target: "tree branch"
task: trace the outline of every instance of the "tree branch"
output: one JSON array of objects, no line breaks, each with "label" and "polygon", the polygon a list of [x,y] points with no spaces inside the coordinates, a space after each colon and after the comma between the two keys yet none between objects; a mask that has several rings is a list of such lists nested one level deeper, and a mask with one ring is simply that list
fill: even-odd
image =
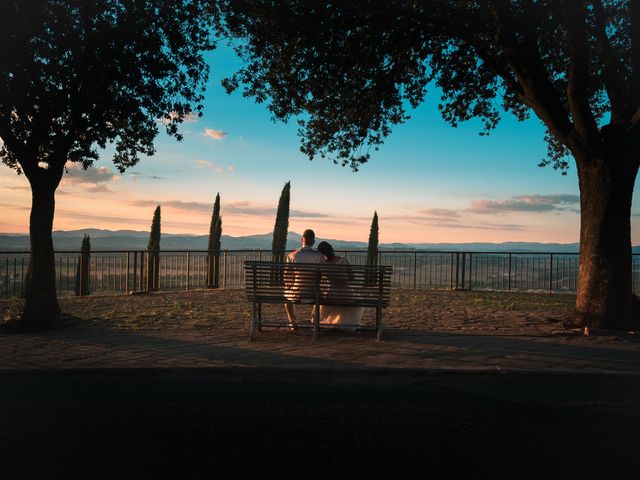
[{"label": "tree branch", "polygon": [[487,49],[483,48],[480,44],[475,44],[471,43],[475,50],[477,55],[483,62],[490,69],[504,81],[507,86],[513,90],[516,94],[520,96],[524,95],[524,90],[521,84],[513,76],[506,65],[501,64],[500,60],[496,55],[495,57],[490,54]]},{"label": "tree branch", "polygon": [[509,65],[504,59],[500,57],[499,52],[491,52],[487,46],[487,42],[480,37],[478,33],[487,30],[486,21],[484,24],[482,18],[469,12],[463,8],[449,4],[437,4],[437,2],[429,12],[430,13],[437,9],[442,12],[446,12],[446,16],[450,19],[450,22],[434,22],[431,16],[428,17],[429,22],[433,22],[430,30],[436,30],[453,38],[457,38],[470,45],[485,65],[503,80],[505,84],[521,97],[525,93],[522,86],[509,70]]},{"label": "tree branch", "polygon": [[568,33],[568,49],[570,61],[568,69],[567,99],[576,132],[585,146],[592,150],[596,149],[600,139],[598,127],[589,103],[589,92],[587,86],[587,81],[589,73],[589,62],[588,58],[589,48],[584,13],[584,2],[572,0],[564,3],[564,9],[559,13],[564,16]]},{"label": "tree branch", "polygon": [[612,47],[606,32],[606,25],[604,19],[604,11],[601,0],[592,0],[592,4],[594,9],[595,25],[595,32],[596,44],[601,55],[604,66],[604,84],[611,106],[611,123],[617,123],[625,113],[627,107],[624,101],[623,94],[625,88],[623,78],[621,77],[622,67],[619,59],[613,51]]},{"label": "tree branch", "polygon": [[22,162],[24,161],[29,168],[31,164],[35,165],[35,159],[30,160],[23,143],[13,135],[9,128],[4,125],[0,124],[0,138],[3,139],[5,146],[12,155],[17,158],[23,171],[26,173],[25,166]]},{"label": "tree branch", "polygon": [[640,107],[640,2],[636,1],[630,1],[630,11],[631,17],[630,22],[631,50],[632,48],[631,58],[632,64],[630,106],[632,112],[636,112]]},{"label": "tree branch", "polygon": [[516,38],[513,28],[515,20],[511,11],[511,3],[507,0],[494,0],[491,7],[496,23],[496,43],[503,51],[507,60],[515,72],[519,82],[523,89],[522,99],[525,104],[532,108],[549,129],[560,141],[568,146],[573,146],[571,135],[573,127],[556,89],[549,79],[540,59],[537,50],[536,42],[530,39],[530,45],[525,46]]}]

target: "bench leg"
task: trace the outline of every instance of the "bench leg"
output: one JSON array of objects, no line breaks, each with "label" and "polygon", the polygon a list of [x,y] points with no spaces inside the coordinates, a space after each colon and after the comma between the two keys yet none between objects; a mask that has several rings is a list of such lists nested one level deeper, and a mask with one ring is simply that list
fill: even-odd
[{"label": "bench leg", "polygon": [[382,331],[382,310],[379,306],[376,310],[376,319],[377,337],[377,341],[381,341],[383,340]]}]

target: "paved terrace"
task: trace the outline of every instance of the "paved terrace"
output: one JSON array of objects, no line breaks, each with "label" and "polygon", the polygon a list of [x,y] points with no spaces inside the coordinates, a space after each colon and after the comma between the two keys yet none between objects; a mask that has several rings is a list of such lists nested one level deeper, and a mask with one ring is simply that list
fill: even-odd
[{"label": "paved terrace", "polygon": [[[290,331],[265,329],[254,342],[247,341],[250,310],[241,290],[215,290],[148,294],[144,295],[65,298],[60,301],[65,315],[64,327],[53,331],[26,335],[0,333],[0,369],[187,368],[220,368],[351,371],[401,369],[405,371],[522,372],[640,374],[640,335],[629,333],[590,332],[589,336],[564,325],[571,313],[574,296],[562,295],[456,291],[394,290],[392,304],[385,312],[385,341],[378,343],[371,332],[322,331],[319,341],[314,341],[309,330]],[[1,301],[0,311],[5,319],[16,313],[17,301]],[[284,318],[283,309],[278,306],[266,306],[264,318]]]}]

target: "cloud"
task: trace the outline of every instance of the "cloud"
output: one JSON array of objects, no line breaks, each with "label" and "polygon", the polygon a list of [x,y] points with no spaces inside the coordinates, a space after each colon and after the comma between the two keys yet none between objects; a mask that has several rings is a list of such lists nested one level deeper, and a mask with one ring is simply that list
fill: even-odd
[{"label": "cloud", "polygon": [[[197,122],[200,118],[197,113],[187,113],[183,118],[182,123],[193,123]],[[178,114],[174,111],[168,114],[168,118],[162,118],[158,119],[159,122],[165,125],[169,124],[173,119],[177,118]]]},{"label": "cloud", "polygon": [[209,212],[213,209],[213,203],[209,204],[200,202],[187,202],[176,200],[161,201],[153,200],[138,200],[131,202],[134,206],[148,207],[154,207],[158,205],[181,210]]},{"label": "cloud", "polygon": [[235,165],[229,165],[225,167],[206,160],[196,160],[195,163],[197,167],[212,169],[218,174],[231,173],[235,171]]},{"label": "cloud", "polygon": [[[290,216],[292,217],[303,218],[329,218],[329,216],[328,215],[315,212],[309,212],[298,210],[291,210],[290,212]],[[274,210],[274,214],[275,216],[275,212]]]},{"label": "cloud", "polygon": [[209,168],[213,168],[214,166],[215,165],[211,162],[204,160],[196,160],[195,162],[196,166]]},{"label": "cloud", "polygon": [[434,208],[428,209],[422,209],[418,211],[419,214],[424,215],[429,217],[442,218],[456,218],[460,216],[459,212],[455,210],[448,209]]},{"label": "cloud", "polygon": [[487,224],[489,223],[478,225],[480,224],[472,224],[449,222],[442,222],[438,223],[432,223],[431,226],[441,228],[465,229],[480,230],[505,230],[509,231],[516,230],[522,230],[525,226],[518,224]]},{"label": "cloud", "polygon": [[484,199],[473,201],[470,208],[467,211],[474,213],[493,214],[501,214],[507,212],[541,212],[575,210],[572,206],[579,204],[579,196],[570,194],[558,194],[556,195],[531,195],[517,196],[504,200],[490,200]]},{"label": "cloud", "polygon": [[5,188],[9,190],[20,191],[30,191],[31,189],[31,187],[27,186],[5,186]]},{"label": "cloud", "polygon": [[487,230],[522,230],[525,226],[518,224],[495,224],[489,223],[477,224],[465,221],[459,219],[460,215],[453,209],[447,218],[443,214],[439,216],[399,215],[395,215],[387,218],[389,220],[395,222],[409,223],[415,225],[428,225],[429,227],[458,229]]},{"label": "cloud", "polygon": [[8,208],[16,210],[27,211],[31,210],[31,207],[27,206],[9,204],[5,203],[0,203],[0,207],[4,208]]},{"label": "cloud", "polygon": [[113,183],[118,181],[120,177],[116,175],[109,169],[103,166],[98,168],[91,166],[87,169],[83,169],[82,165],[77,163],[68,162],[65,166],[67,171],[63,178],[64,185],[79,185],[84,189],[92,193],[105,192],[109,192],[108,183]]},{"label": "cloud", "polygon": [[222,130],[218,130],[209,128],[205,128],[202,133],[202,135],[210,138],[216,140],[222,140],[227,137],[228,133]]},{"label": "cloud", "polygon": [[140,172],[127,172],[133,179],[134,181],[138,179],[139,178],[143,178],[155,180],[163,180],[166,178],[165,177],[154,175],[147,176]]},{"label": "cloud", "polygon": [[106,185],[102,184],[94,184],[96,185],[87,186],[86,189],[88,192],[95,193],[104,193],[111,192],[111,191]]},{"label": "cloud", "polygon": [[[243,201],[245,202],[238,202],[232,203],[223,207],[224,212],[232,213],[241,215],[270,216],[275,216],[276,212],[276,208],[274,207],[260,205],[256,205],[251,202]],[[328,218],[328,215],[315,212],[312,212],[292,209],[294,210],[290,210],[290,217],[299,218]]]},{"label": "cloud", "polygon": [[[98,214],[93,214],[70,209],[57,209],[56,214],[67,217],[67,221],[72,220],[75,222],[83,222],[89,225],[120,224],[132,225],[138,228],[148,228],[147,219],[132,218],[121,216],[113,216]],[[163,228],[167,226],[187,229],[192,231],[202,229],[202,224],[180,221],[175,221],[164,217],[162,221]]]},{"label": "cloud", "polygon": [[[276,208],[272,207],[254,204],[248,201],[243,201],[226,204],[222,203],[222,215],[227,214],[249,216],[270,217],[275,216]],[[176,200],[138,200],[130,202],[132,205],[144,207],[154,207],[158,205],[171,208],[188,211],[205,212],[210,213],[213,207],[213,203],[193,202],[188,202]],[[321,213],[296,210],[290,210],[290,217],[297,218],[329,218],[329,216]]]}]

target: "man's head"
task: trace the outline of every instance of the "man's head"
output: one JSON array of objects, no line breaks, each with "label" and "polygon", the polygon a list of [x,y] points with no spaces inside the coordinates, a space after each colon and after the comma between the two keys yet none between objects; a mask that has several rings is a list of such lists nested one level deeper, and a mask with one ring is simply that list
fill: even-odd
[{"label": "man's head", "polygon": [[306,229],[303,233],[301,239],[302,245],[310,247],[314,245],[315,239],[315,235],[314,231],[310,229]]}]

